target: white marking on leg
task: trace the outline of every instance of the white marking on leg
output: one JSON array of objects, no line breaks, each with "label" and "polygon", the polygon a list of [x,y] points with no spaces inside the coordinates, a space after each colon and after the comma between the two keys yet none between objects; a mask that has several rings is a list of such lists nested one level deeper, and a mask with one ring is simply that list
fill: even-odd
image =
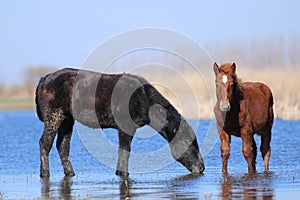
[{"label": "white marking on leg", "polygon": [[228,79],[227,75],[223,75],[222,77],[222,81],[224,84],[227,83]]}]

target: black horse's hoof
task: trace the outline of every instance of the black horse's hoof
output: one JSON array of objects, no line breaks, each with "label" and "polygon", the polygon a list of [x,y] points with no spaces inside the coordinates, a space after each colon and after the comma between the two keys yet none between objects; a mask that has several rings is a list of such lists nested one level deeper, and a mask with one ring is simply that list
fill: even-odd
[{"label": "black horse's hoof", "polygon": [[41,170],[40,175],[41,178],[45,178],[43,177],[48,178],[50,177],[50,173],[49,170]]},{"label": "black horse's hoof", "polygon": [[73,172],[67,172],[69,173],[65,173],[66,178],[67,177],[71,177],[75,176],[75,173]]},{"label": "black horse's hoof", "polygon": [[115,174],[118,176],[126,177],[130,175],[129,174],[128,172],[124,172],[119,170],[116,170]]}]

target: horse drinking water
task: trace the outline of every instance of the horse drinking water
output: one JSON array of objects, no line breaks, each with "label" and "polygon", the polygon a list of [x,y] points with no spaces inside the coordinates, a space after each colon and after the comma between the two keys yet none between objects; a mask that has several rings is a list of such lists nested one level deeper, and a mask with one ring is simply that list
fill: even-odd
[{"label": "horse drinking water", "polygon": [[214,110],[217,123],[217,128],[221,142],[222,169],[223,173],[227,173],[227,164],[230,154],[230,149],[231,135],[241,137],[242,141],[242,151],[248,165],[248,172],[251,173],[256,170],[256,163],[257,149],[254,137],[255,132],[261,136],[261,144],[260,149],[264,162],[264,168],[267,172],[269,168],[268,164],[271,152],[270,144],[271,138],[271,131],[274,119],[273,108],[273,97],[270,88],[265,85],[265,84],[257,82],[242,82],[237,77],[236,72],[236,64],[224,64],[219,67],[215,62],[213,67],[215,74],[215,78],[217,101]]},{"label": "horse drinking water", "polygon": [[114,128],[118,130],[119,145],[116,175],[128,176],[128,160],[131,148],[131,142],[134,136],[136,129],[145,125],[149,125],[157,131],[162,137],[168,141],[171,151],[173,157],[193,173],[202,173],[204,170],[204,163],[200,153],[195,133],[188,123],[166,99],[149,83],[144,79],[140,77],[128,74],[104,74],[83,70],[65,68],[42,77],[36,90],[36,108],[39,119],[44,122],[44,129],[40,141],[40,177],[49,177],[49,163],[48,156],[52,146],[56,133],[58,132],[56,145],[64,170],[66,176],[75,176],[69,157],[70,141],[75,120],[91,128]]}]

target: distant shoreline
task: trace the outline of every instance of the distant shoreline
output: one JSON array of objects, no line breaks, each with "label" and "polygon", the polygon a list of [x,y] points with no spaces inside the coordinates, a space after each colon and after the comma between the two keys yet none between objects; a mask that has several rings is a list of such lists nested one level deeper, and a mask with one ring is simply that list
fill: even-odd
[{"label": "distant shoreline", "polygon": [[[1,98],[0,101],[0,112],[11,111],[18,111],[35,110],[35,105],[34,98]],[[288,120],[300,120],[299,116],[300,110],[296,110],[292,109],[293,112],[287,112],[287,110],[291,110],[286,102],[282,104],[276,105],[277,104],[274,105],[275,109],[275,118],[279,119]],[[194,118],[195,114],[189,113],[184,114],[184,117],[188,119],[195,120],[199,119],[202,120],[206,120],[213,119],[214,117],[212,110],[210,111],[206,109],[206,110],[201,112],[200,110],[200,117],[195,117]],[[204,104],[208,103],[208,102],[204,103],[202,101],[202,106],[205,107],[209,107]]]},{"label": "distant shoreline", "polygon": [[[158,70],[154,81],[152,73],[143,73],[143,77],[151,83],[160,91],[162,95],[166,97],[175,108],[187,119],[214,119],[213,108],[215,104],[211,101],[216,101],[215,92],[215,85],[214,80],[215,78],[212,71],[202,73],[204,79],[191,71],[180,71],[180,77],[172,76],[165,76],[164,72]],[[237,70],[238,77],[245,81],[257,81],[265,83],[271,88],[274,99],[274,108],[275,118],[278,118],[288,120],[300,120],[300,92],[299,94],[300,87],[298,83],[300,68],[290,69],[267,68],[265,69],[250,69],[246,67]],[[0,110],[14,110],[35,109],[35,100],[34,102],[36,84],[34,84],[29,87],[19,86],[18,87],[6,88],[0,90]]]},{"label": "distant shoreline", "polygon": [[35,109],[35,105],[34,100],[33,98],[26,97],[28,98],[0,98],[0,111],[5,110],[28,110]]}]

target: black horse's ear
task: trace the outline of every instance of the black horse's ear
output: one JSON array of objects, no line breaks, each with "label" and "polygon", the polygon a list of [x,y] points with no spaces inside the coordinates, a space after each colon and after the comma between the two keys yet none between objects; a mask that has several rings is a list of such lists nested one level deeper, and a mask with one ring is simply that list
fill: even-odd
[{"label": "black horse's ear", "polygon": [[235,73],[236,69],[236,64],[234,62],[231,67],[232,71],[232,73]]},{"label": "black horse's ear", "polygon": [[217,63],[215,62],[213,66],[214,71],[216,75],[219,73],[219,67]]}]

